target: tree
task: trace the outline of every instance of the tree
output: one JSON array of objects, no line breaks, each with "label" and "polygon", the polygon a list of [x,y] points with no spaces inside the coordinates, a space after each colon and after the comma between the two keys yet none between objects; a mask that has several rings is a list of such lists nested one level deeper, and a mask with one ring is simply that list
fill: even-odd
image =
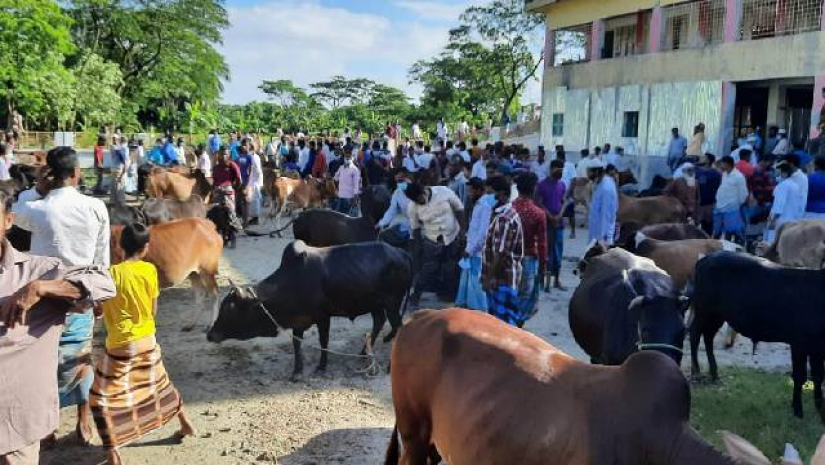
[{"label": "tree", "polygon": [[372,90],[375,85],[373,81],[364,78],[354,79],[348,79],[340,75],[333,77],[330,81],[311,84],[310,86],[314,91],[311,96],[321,102],[327,104],[331,109],[336,109],[348,103],[351,105],[365,102],[369,97]]},{"label": "tree", "polygon": [[69,78],[63,63],[66,55],[74,51],[70,33],[71,19],[64,15],[55,1],[49,0],[0,0],[0,84],[0,99],[9,119],[13,111],[18,110],[29,117],[36,119],[48,118],[49,110],[65,111],[68,94],[64,80]]},{"label": "tree", "polygon": [[290,107],[307,101],[309,97],[307,93],[301,88],[297,86],[290,80],[265,81],[258,88],[269,97],[277,101],[283,107]]},{"label": "tree", "polygon": [[121,110],[122,101],[118,90],[122,83],[122,75],[116,64],[104,60],[100,55],[89,53],[84,55],[72,71],[76,79],[74,110],[76,115],[72,120],[80,120],[84,128],[112,123],[117,120]]}]

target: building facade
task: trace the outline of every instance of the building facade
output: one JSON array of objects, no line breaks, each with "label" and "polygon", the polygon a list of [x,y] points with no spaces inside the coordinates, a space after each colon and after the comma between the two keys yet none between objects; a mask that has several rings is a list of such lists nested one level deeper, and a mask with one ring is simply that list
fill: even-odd
[{"label": "building facade", "polygon": [[527,0],[525,9],[546,15],[546,34],[541,137],[544,146],[564,145],[568,153],[606,143],[623,146],[628,154],[636,155],[643,180],[662,170],[673,126],[689,139],[697,123],[705,123],[707,140],[704,151],[725,156],[740,137],[756,127],[764,138],[770,125],[786,129],[793,144],[801,148],[816,132],[825,99],[825,0],[696,0],[692,1],[650,0]]}]

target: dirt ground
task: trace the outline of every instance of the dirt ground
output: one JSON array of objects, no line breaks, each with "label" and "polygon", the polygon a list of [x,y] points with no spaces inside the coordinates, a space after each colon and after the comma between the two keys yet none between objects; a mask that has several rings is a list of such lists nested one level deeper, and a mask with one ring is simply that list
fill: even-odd
[{"label": "dirt ground", "polygon": [[[389,376],[384,372],[374,377],[358,372],[366,366],[364,360],[331,355],[328,373],[321,376],[312,374],[319,355],[317,350],[305,347],[306,375],[300,382],[288,381],[293,364],[292,347],[288,335],[245,342],[226,342],[219,345],[208,343],[204,333],[209,311],[205,309],[199,327],[191,333],[181,332],[185,317],[194,303],[192,291],[187,286],[164,291],[159,299],[158,336],[167,370],[183,397],[186,410],[200,432],[196,437],[185,439],[181,445],[171,439],[178,426],[175,421],[122,451],[126,464],[225,464],[274,463],[290,465],[337,464],[354,465],[381,463],[393,423]],[[569,290],[542,295],[539,314],[524,327],[574,356],[586,359],[570,334],[567,319],[567,305],[578,279],[571,274],[575,261],[583,252],[585,231],[580,231],[579,239],[566,244],[562,280]],[[251,284],[263,279],[276,269],[288,239],[240,238],[236,250],[225,250],[220,279],[223,293],[228,289],[228,278],[237,284]],[[63,410],[59,445],[43,454],[42,464],[97,464],[103,461],[102,447],[79,447],[72,434],[75,416],[71,408]],[[717,350],[720,365],[735,365],[773,370],[788,370],[790,362],[789,352],[784,346],[763,344],[756,355],[752,357],[750,342],[741,340],[731,351]],[[346,319],[333,320],[330,348],[347,353],[359,353],[371,323],[368,315],[351,323]],[[375,349],[379,362],[386,368],[390,347],[379,342]],[[306,334],[306,339],[315,345],[318,334],[313,330]],[[426,302],[426,294],[421,306],[444,306],[433,301]]]}]

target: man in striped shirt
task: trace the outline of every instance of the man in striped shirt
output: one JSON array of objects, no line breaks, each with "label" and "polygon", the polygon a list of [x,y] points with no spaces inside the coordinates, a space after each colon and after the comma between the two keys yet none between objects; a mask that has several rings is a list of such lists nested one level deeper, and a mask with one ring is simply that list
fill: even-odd
[{"label": "man in striped shirt", "polygon": [[527,317],[519,311],[518,292],[522,277],[522,261],[524,254],[524,240],[521,222],[518,214],[509,201],[511,190],[510,182],[502,176],[492,177],[488,182],[494,193],[497,203],[493,212],[494,217],[487,233],[482,260],[482,283],[488,297],[489,313],[513,326],[522,326]]}]

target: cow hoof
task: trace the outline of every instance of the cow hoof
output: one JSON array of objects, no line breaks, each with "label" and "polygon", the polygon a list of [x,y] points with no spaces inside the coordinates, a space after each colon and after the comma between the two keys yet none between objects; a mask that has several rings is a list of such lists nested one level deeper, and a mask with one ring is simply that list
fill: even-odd
[{"label": "cow hoof", "polygon": [[699,373],[695,373],[690,376],[690,380],[691,384],[698,385],[702,385],[707,383],[707,378],[703,375]]},{"label": "cow hoof", "polygon": [[315,370],[315,374],[318,375],[326,375],[326,367],[324,366],[318,366]]}]

